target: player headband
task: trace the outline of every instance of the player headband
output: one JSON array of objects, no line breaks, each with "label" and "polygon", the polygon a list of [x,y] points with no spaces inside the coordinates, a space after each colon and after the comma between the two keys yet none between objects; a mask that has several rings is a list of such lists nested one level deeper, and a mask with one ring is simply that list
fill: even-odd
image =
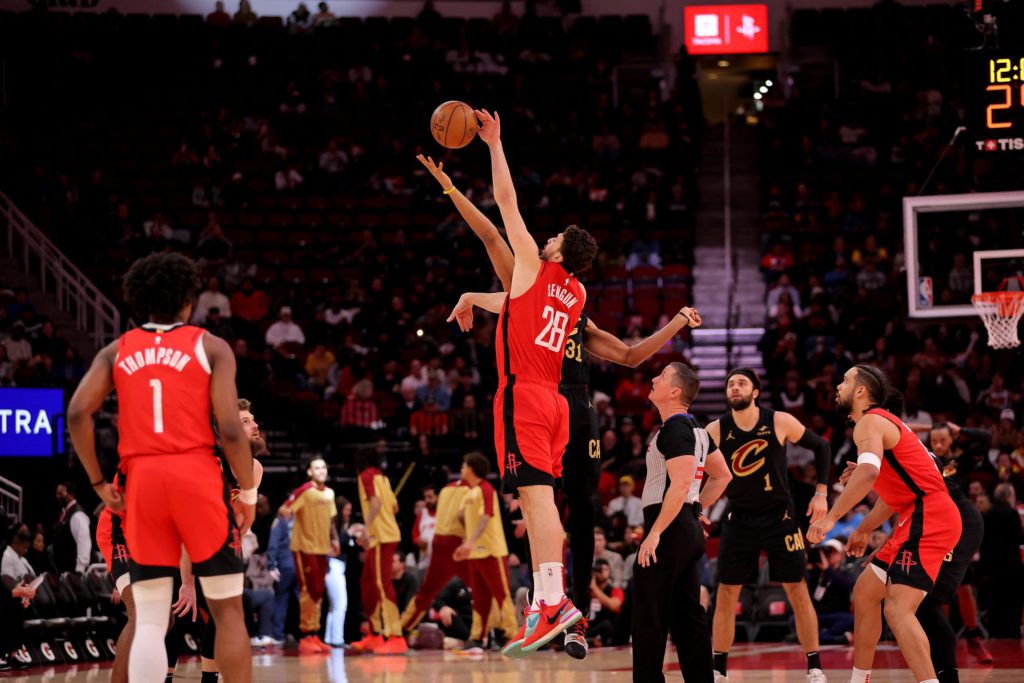
[{"label": "player headband", "polygon": [[730,371],[726,378],[726,385],[728,385],[729,379],[735,375],[741,375],[748,378],[751,382],[756,390],[760,393],[762,389],[760,380],[754,370],[747,368],[738,368]]}]

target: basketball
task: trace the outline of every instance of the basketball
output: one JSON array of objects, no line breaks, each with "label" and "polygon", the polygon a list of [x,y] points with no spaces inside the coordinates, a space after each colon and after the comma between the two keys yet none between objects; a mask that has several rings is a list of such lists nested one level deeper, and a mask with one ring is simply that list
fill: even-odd
[{"label": "basketball", "polygon": [[459,101],[447,101],[438,106],[432,114],[430,123],[431,131],[436,141],[441,145],[450,149],[457,149],[467,146],[474,138],[477,131],[477,120],[472,108],[466,103]]}]

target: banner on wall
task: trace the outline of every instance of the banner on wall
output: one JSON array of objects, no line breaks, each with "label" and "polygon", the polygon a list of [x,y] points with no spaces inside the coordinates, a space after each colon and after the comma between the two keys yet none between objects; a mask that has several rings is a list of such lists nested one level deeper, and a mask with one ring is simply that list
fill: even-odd
[{"label": "banner on wall", "polygon": [[686,48],[690,54],[707,54],[716,55],[762,53],[769,51],[768,8],[766,4],[750,4],[746,5],[722,5],[688,6],[684,8],[684,32]]}]

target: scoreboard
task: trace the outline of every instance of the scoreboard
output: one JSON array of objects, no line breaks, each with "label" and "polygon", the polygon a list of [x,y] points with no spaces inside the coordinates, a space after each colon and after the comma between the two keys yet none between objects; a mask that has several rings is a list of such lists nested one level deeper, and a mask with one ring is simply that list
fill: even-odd
[{"label": "scoreboard", "polygon": [[989,51],[969,53],[966,61],[965,96],[965,115],[967,129],[977,153],[986,154],[1024,151],[1024,49],[1012,52],[993,52]]}]

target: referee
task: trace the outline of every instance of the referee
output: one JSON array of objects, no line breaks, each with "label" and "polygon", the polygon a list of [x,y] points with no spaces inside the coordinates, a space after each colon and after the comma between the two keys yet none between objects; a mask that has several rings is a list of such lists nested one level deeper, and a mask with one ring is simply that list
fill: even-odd
[{"label": "referee", "polygon": [[[642,498],[645,522],[645,538],[637,554],[637,565],[634,569],[633,648],[633,680],[645,683],[664,681],[663,666],[668,633],[677,647],[682,674],[687,683],[713,683],[713,670],[711,644],[706,613],[700,602],[700,562],[706,548],[700,510],[712,505],[724,491],[731,478],[730,470],[717,446],[688,410],[700,390],[695,372],[683,363],[673,362],[653,382],[649,397],[662,417],[662,426],[652,439],[646,457],[647,475]],[[702,492],[701,483],[705,471],[709,478]]]}]

